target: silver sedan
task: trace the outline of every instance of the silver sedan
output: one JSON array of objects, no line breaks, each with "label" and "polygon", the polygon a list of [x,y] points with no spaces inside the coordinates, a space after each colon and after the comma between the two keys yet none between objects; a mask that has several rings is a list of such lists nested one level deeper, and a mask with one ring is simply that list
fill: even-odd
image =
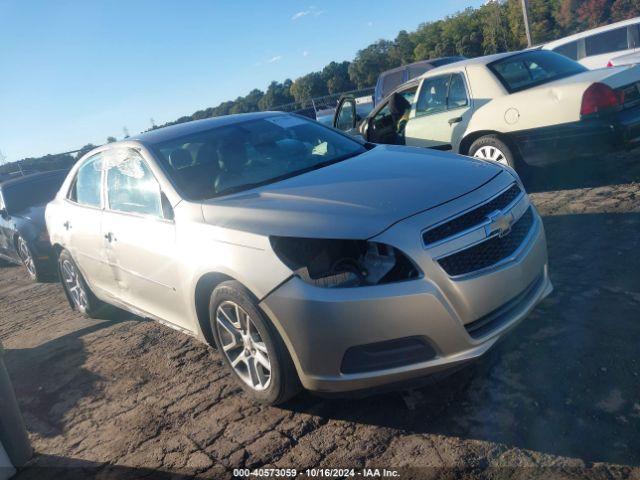
[{"label": "silver sedan", "polygon": [[256,400],[272,404],[286,401],[302,387],[319,393],[366,390],[456,369],[483,354],[551,292],[543,224],[514,171],[498,163],[415,148],[365,144],[303,117],[279,113],[258,113],[203,120],[155,130],[128,140],[99,147],[78,161],[46,212],[48,230],[59,261],[60,276],[72,308],[92,317],[108,305],[115,305],[215,345],[243,388]]}]

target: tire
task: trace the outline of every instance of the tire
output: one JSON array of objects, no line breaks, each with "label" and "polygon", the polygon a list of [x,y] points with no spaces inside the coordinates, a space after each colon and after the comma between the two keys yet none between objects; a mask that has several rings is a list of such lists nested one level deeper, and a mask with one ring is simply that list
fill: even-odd
[{"label": "tire", "polygon": [[72,309],[89,318],[101,318],[101,314],[105,312],[110,306],[97,298],[93,293],[88,286],[70,253],[66,250],[62,250],[59,255],[58,260],[59,277]]},{"label": "tire", "polygon": [[486,135],[475,140],[469,148],[469,156],[482,159],[493,160],[516,169],[517,167],[521,168],[521,162],[517,161],[515,154],[512,148],[497,135]]},{"label": "tire", "polygon": [[42,266],[38,261],[27,241],[22,236],[18,236],[16,240],[16,249],[23,265],[32,281],[37,282],[41,282],[44,278],[44,274]]},{"label": "tire", "polygon": [[236,378],[243,389],[251,398],[263,404],[274,405],[282,403],[296,395],[301,389],[298,376],[288,351],[277,331],[257,306],[257,300],[243,285],[236,281],[225,281],[216,287],[211,296],[209,308],[210,325],[216,345],[227,366]]}]

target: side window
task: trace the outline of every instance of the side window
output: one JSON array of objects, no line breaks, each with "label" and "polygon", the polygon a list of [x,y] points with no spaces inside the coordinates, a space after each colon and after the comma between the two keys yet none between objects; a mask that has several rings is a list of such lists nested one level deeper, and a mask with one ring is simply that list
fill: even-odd
[{"label": "side window", "polygon": [[417,90],[417,86],[404,90],[400,92],[399,93],[411,104],[413,104]]},{"label": "side window", "polygon": [[447,109],[454,109],[462,107],[467,106],[469,102],[464,80],[461,74],[453,74],[451,78],[447,100]]},{"label": "side window", "polygon": [[442,112],[447,109],[447,95],[450,77],[448,76],[437,77],[424,80],[419,95],[416,107],[416,115],[421,115],[432,114]]},{"label": "side window", "polygon": [[627,27],[623,27],[590,36],[585,38],[585,47],[587,56],[592,56],[625,50],[629,48]]},{"label": "side window", "polygon": [[574,41],[557,47],[553,49],[553,51],[574,60],[578,59],[578,41]]},{"label": "side window", "polygon": [[388,102],[378,111],[378,113],[373,117],[372,122],[374,128],[378,129],[390,126],[393,122],[391,115]]},{"label": "side window", "polygon": [[345,100],[342,104],[336,120],[336,128],[345,131],[351,129],[355,125],[354,112],[355,108],[353,100]]},{"label": "side window", "polygon": [[629,26],[629,33],[631,41],[630,42],[630,48],[640,48],[640,24],[636,24]]},{"label": "side window", "polygon": [[91,157],[79,168],[77,172],[68,196],[69,199],[79,204],[95,207],[101,207],[101,189],[102,167],[102,157],[100,153]]},{"label": "side window", "polygon": [[159,184],[158,183],[146,164],[137,152],[133,150],[127,150],[121,158],[114,162],[107,171],[107,188],[109,209],[116,211],[162,217],[162,204]]}]

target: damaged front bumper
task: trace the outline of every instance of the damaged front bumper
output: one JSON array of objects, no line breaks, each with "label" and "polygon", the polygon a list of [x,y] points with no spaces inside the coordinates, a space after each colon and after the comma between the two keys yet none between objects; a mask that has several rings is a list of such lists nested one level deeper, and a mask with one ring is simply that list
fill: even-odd
[{"label": "damaged front bumper", "polygon": [[[553,290],[548,274],[546,244],[541,222],[537,216],[538,224],[528,244],[518,257],[507,264],[478,276],[464,279],[445,279],[429,274],[428,259],[420,266],[426,273],[424,278],[391,284],[351,288],[324,289],[308,284],[294,276],[265,298],[260,305],[279,331],[291,354],[303,386],[309,390],[328,393],[370,389],[432,374],[455,368],[479,357],[492,347],[500,337],[528,315],[535,305]],[[467,300],[464,309],[460,308],[460,299]],[[479,322],[483,323],[481,330],[475,329]]]}]

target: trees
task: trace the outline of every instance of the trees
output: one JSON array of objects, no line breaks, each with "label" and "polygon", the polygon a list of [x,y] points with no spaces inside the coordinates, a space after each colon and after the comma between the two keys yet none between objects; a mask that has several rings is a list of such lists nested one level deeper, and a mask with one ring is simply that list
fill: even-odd
[{"label": "trees", "polygon": [[293,102],[294,98],[290,91],[292,82],[289,78],[282,83],[273,80],[268,87],[263,97],[258,101],[258,106],[260,110],[270,110],[276,107]]},{"label": "trees", "polygon": [[374,85],[380,73],[384,71],[400,65],[400,61],[396,58],[392,57],[391,53],[394,49],[394,42],[387,40],[378,40],[378,41],[357,52],[356,57],[353,62],[349,65],[348,70],[349,76],[352,82],[356,84],[357,88],[362,88]]},{"label": "trees", "polygon": [[390,54],[395,60],[401,64],[406,64],[414,62],[414,52],[416,45],[413,36],[409,34],[406,30],[401,30],[396,37],[394,41],[394,47]]},{"label": "trees", "polygon": [[593,28],[604,24],[609,16],[612,3],[612,0],[584,0],[579,7],[577,11],[579,21],[582,22],[585,28]]},{"label": "trees", "polygon": [[296,79],[290,87],[290,91],[296,102],[302,102],[304,103],[314,97],[322,96],[328,94],[327,84],[323,79],[321,72],[313,72]]},{"label": "trees", "polygon": [[331,61],[331,63],[324,67],[321,73],[322,79],[326,84],[327,89],[327,93],[331,94],[343,92],[355,89],[357,85],[350,79],[348,69],[351,62],[345,61],[339,63]]},{"label": "trees", "polygon": [[117,141],[118,140],[114,137],[113,136],[109,136],[106,141],[108,142],[106,143],[113,143]]},{"label": "trees", "polygon": [[235,101],[233,105],[229,110],[229,113],[233,114],[238,113],[245,113],[254,112],[259,110],[258,104],[261,99],[264,95],[262,91],[258,89],[253,89],[249,94],[244,97],[238,97]]},{"label": "trees", "polygon": [[579,26],[579,23],[576,12],[582,0],[561,0],[555,14],[555,18],[559,29],[563,35],[578,30]]},{"label": "trees", "polygon": [[619,21],[635,17],[640,16],[640,2],[637,0],[615,0],[611,7],[611,19],[614,21]]},{"label": "trees", "polygon": [[511,35],[507,18],[507,9],[505,4],[495,1],[491,1],[481,7],[479,13],[479,17],[482,33],[482,48],[484,54],[490,54],[507,51],[511,43]]}]

